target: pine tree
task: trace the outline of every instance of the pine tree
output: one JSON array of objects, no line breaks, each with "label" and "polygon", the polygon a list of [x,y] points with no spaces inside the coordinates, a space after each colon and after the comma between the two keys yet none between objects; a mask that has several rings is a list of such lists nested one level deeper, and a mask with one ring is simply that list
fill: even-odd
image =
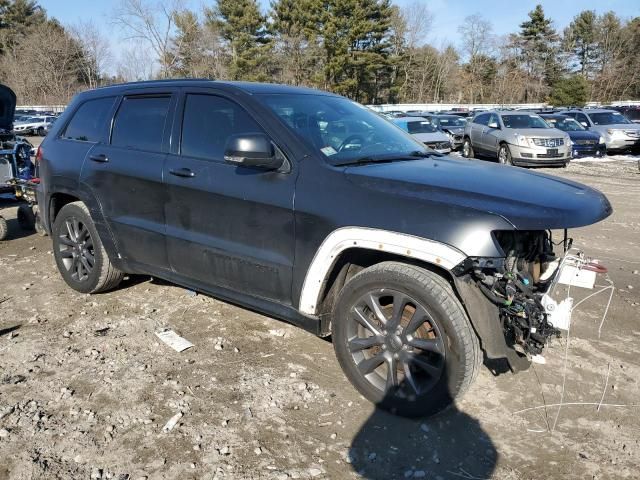
[{"label": "pine tree", "polygon": [[31,27],[44,23],[47,19],[45,11],[38,4],[35,0],[0,0],[0,53],[15,45],[19,40],[25,36]]},{"label": "pine tree", "polygon": [[579,13],[565,30],[564,35],[564,42],[566,47],[576,58],[579,65],[579,71],[583,77],[588,78],[598,57],[598,20],[595,11],[586,10]]},{"label": "pine tree", "polygon": [[216,8],[206,10],[205,15],[212,28],[217,28],[227,43],[230,51],[229,77],[234,80],[269,80],[269,58],[271,44],[266,26],[266,17],[261,14],[257,0],[217,0]]}]

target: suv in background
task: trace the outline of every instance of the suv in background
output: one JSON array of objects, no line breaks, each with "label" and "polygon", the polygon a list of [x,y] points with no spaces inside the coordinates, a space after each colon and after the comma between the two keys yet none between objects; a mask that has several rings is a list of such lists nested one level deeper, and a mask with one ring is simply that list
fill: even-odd
[{"label": "suv in background", "polygon": [[513,371],[525,369],[557,331],[545,312],[543,303],[560,271],[549,230],[574,228],[598,222],[612,213],[610,204],[600,192],[568,180],[439,155],[385,119],[349,99],[316,90],[279,85],[193,80],[167,80],[108,86],[77,95],[42,142],[37,155],[41,182],[36,192],[44,226],[51,235],[56,266],[65,282],[80,293],[96,293],[115,288],[127,273],[149,274],[285,320],[332,340],[338,361],[348,378],[361,394],[381,407],[405,415],[430,415],[448,406],[470,386],[484,359],[504,359]]},{"label": "suv in background", "polygon": [[625,106],[618,106],[606,107],[618,111],[623,115],[629,120],[634,123],[640,123],[640,105],[627,105]]},{"label": "suv in background", "polygon": [[424,117],[404,116],[406,117],[398,117],[391,120],[398,127],[412,135],[415,139],[439,153],[446,154],[451,152],[452,148],[450,137],[440,130],[432,123]]},{"label": "suv in background", "polygon": [[615,110],[601,109],[587,109],[583,110],[570,110],[562,113],[575,119],[583,126],[589,130],[599,133],[604,139],[606,145],[607,151],[625,151],[636,150],[640,148],[640,125],[633,123],[623,115]]},{"label": "suv in background", "polygon": [[566,166],[571,157],[570,138],[566,133],[551,127],[537,114],[514,111],[485,112],[475,116],[465,129],[462,152],[464,157],[472,159],[476,153],[497,158],[500,164],[526,166]]}]

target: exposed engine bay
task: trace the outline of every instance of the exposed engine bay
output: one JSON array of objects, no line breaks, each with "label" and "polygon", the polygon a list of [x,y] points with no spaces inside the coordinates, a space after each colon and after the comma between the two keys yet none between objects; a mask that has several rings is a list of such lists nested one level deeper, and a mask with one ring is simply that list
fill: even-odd
[{"label": "exposed engine bay", "polygon": [[[542,299],[552,283],[558,270],[559,260],[554,252],[551,233],[546,231],[495,231],[496,239],[506,254],[504,261],[498,262],[494,259],[474,260],[472,275],[483,294],[498,307],[500,320],[507,345],[521,354],[529,356],[540,354],[550,337],[560,335],[560,331],[549,321]],[[565,250],[568,241],[565,236]]]}]

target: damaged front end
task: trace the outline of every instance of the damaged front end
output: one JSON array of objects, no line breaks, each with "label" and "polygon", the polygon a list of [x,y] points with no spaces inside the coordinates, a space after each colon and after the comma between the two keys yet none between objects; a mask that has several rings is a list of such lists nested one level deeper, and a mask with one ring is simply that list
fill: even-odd
[{"label": "damaged front end", "polygon": [[[505,255],[499,258],[479,258],[469,257],[454,269],[456,286],[479,336],[488,359],[506,359],[512,371],[527,369],[532,358],[540,355],[551,337],[560,336],[560,328],[567,329],[572,304],[562,303],[564,310],[558,309],[558,305],[549,295],[556,284],[564,268],[570,265],[567,259],[585,259],[581,252],[569,255],[572,241],[568,237],[565,229],[563,241],[558,244],[562,246],[562,254],[558,255],[554,249],[551,231],[493,231],[494,239]],[[603,271],[602,267],[584,260],[581,265],[592,272]]]}]

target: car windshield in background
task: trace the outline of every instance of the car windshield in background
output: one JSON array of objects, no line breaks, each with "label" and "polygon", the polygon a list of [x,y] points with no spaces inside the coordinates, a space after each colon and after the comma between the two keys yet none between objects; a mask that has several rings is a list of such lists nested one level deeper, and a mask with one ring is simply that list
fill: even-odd
[{"label": "car windshield in background", "polygon": [[631,109],[624,112],[624,116],[628,119],[632,121],[636,121],[640,120],[640,109]]},{"label": "car windshield in background", "polygon": [[437,120],[441,127],[463,127],[466,125],[466,121],[462,118],[457,116],[448,116],[446,117],[437,117]]},{"label": "car windshield in background", "polygon": [[334,165],[353,163],[364,161],[380,161],[411,157],[422,154],[428,155],[429,151],[420,143],[387,120],[372,112],[365,107],[345,98],[320,95],[292,94],[262,94],[257,96],[264,104],[278,115],[292,130],[326,157],[329,162]]},{"label": "car windshield in background", "polygon": [[433,133],[437,131],[435,126],[429,122],[425,121],[408,121],[407,124],[407,131],[411,134],[429,133]]},{"label": "car windshield in background", "polygon": [[617,112],[601,112],[597,113],[589,113],[592,122],[596,125],[629,124],[627,123],[633,123],[621,114]]},{"label": "car windshield in background", "polygon": [[512,114],[501,116],[505,128],[514,129],[536,128],[545,129],[549,127],[540,116],[530,114]]},{"label": "car windshield in background", "polygon": [[584,127],[574,119],[569,117],[564,118],[545,118],[545,120],[550,127],[569,132],[570,131],[583,131],[587,129]]}]

